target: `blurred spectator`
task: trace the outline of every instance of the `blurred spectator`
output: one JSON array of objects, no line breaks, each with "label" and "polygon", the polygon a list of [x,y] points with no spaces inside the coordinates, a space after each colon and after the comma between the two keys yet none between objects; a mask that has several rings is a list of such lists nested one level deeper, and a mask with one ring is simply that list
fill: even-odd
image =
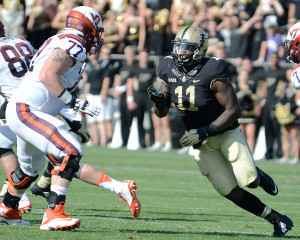
[{"label": "blurred spectator", "polygon": [[125,59],[125,60],[121,62],[121,65],[118,72],[116,73],[114,82],[114,86],[112,94],[116,96],[119,96],[119,106],[121,126],[121,133],[122,137],[123,147],[127,146],[130,130],[131,125],[133,116],[132,111],[129,111],[127,107],[126,93],[127,89],[127,81],[133,69],[137,63],[135,63],[136,47],[134,46],[128,46],[124,49]]},{"label": "blurred spectator", "polygon": [[298,0],[290,0],[288,1],[289,3],[288,14],[288,18],[297,18],[295,19],[300,20],[300,1]]},{"label": "blurred spectator", "polygon": [[208,43],[209,45],[207,53],[208,55],[212,55],[216,48],[224,48],[224,39],[223,37],[217,29],[217,24],[215,20],[208,20],[206,34],[207,32],[208,39]]},{"label": "blurred spectator", "polygon": [[[259,60],[260,51],[261,51],[263,45],[266,45],[266,32],[264,28],[263,27],[263,17],[260,15],[256,14],[247,21],[244,22],[241,26],[239,30],[239,33],[247,36],[249,40],[248,45],[248,50],[247,54],[250,58],[252,62],[253,61]],[[258,65],[262,62],[258,62],[258,64],[256,65]]]},{"label": "blurred spectator", "polygon": [[272,53],[278,53],[279,60],[280,58],[281,60],[284,56],[284,47],[281,35],[278,31],[278,28],[277,17],[273,15],[268,15],[270,16],[267,16],[264,22],[264,27],[266,30],[266,44],[262,45],[260,54],[259,58],[261,62],[265,61],[268,62],[270,61],[270,57]]},{"label": "blurred spectator", "polygon": [[277,16],[278,17],[283,17],[284,15],[284,9],[280,2],[277,0],[261,0],[259,5],[256,11],[256,14],[259,14],[264,16],[273,15]]},{"label": "blurred spectator", "polygon": [[20,0],[5,0],[0,2],[0,18],[3,23],[5,26],[5,34],[7,38],[19,38],[21,34],[21,26],[23,22],[24,18],[24,5],[23,3],[22,5]]},{"label": "blurred spectator", "polygon": [[30,34],[28,35],[28,39],[31,43],[34,48],[37,49],[52,35],[51,30],[51,24],[53,17],[54,19],[54,14],[53,9],[49,1],[37,0],[35,0],[35,3],[32,8],[27,25],[27,28]]},{"label": "blurred spectator", "polygon": [[181,28],[192,24],[195,20],[196,12],[195,4],[193,0],[179,0],[177,1],[173,1],[173,3],[171,9],[170,21],[171,25],[171,32],[173,35],[177,33]]},{"label": "blurred spectator", "polygon": [[151,117],[152,112],[151,110],[152,106],[152,102],[148,99],[147,88],[155,82],[156,76],[156,67],[149,62],[149,54],[144,48],[139,54],[139,64],[132,69],[130,78],[128,78],[127,83],[127,104],[129,111],[132,111],[135,117],[137,117],[139,140],[141,148],[146,148],[146,141],[145,137],[146,135],[146,131],[144,127],[144,117],[146,113],[149,118],[150,123],[149,134],[149,141],[148,146],[151,146],[154,142],[154,132],[153,125]]},{"label": "blurred spectator", "polygon": [[87,114],[87,123],[91,130],[92,143],[93,147],[99,145],[99,134],[100,136],[100,145],[105,146],[111,141],[113,130],[113,126],[112,124],[114,108],[113,107],[113,99],[108,95],[108,91],[110,84],[112,80],[112,73],[114,73],[114,63],[110,59],[110,49],[104,46],[100,49],[100,56],[97,60],[97,55],[90,57],[91,61],[88,68],[86,70],[87,80],[84,91],[84,99],[93,102],[98,103],[101,109],[101,113],[95,117],[91,117]]},{"label": "blurred spectator", "polygon": [[[164,118],[160,118],[156,116],[154,112],[152,114],[152,118],[154,129],[154,135],[155,141],[153,145],[148,148],[149,151],[153,151],[160,150],[163,152],[167,152],[171,150],[172,148],[172,140],[170,123],[169,114],[167,114]],[[160,84],[164,84],[158,81],[154,83],[154,85],[156,89],[160,89]]]},{"label": "blurred spectator", "polygon": [[169,23],[170,10],[172,1],[156,1],[156,4],[152,4],[150,8],[147,9],[148,14],[146,20],[147,18],[147,45],[152,55],[157,55],[161,56],[166,54],[166,52],[169,47],[168,34],[171,31],[168,29]]},{"label": "blurred spectator", "polygon": [[120,47],[121,42],[122,38],[120,33],[121,23],[117,22],[117,15],[115,12],[111,11],[107,11],[105,15],[105,18],[103,22],[103,26],[105,30],[103,34],[104,44],[109,48],[110,48],[112,53],[122,53],[122,49]]},{"label": "blurred spectator", "polygon": [[263,123],[265,127],[266,144],[267,150],[265,154],[266,160],[270,160],[273,158],[274,148],[274,144],[276,141],[276,148],[275,155],[279,160],[283,155],[282,148],[281,133],[280,126],[275,117],[275,106],[284,96],[284,92],[287,82],[285,75],[285,70],[279,66],[279,58],[277,53],[272,53],[270,57],[269,69],[265,73],[265,82],[262,86],[262,95],[265,96],[265,103],[263,109]]},{"label": "blurred spectator", "polygon": [[146,24],[144,16],[139,16],[139,14],[137,6],[130,3],[127,7],[125,12],[119,16],[118,16],[117,20],[121,23],[120,26],[120,34],[124,43],[124,47],[129,46],[127,45],[132,45],[136,46],[138,51],[140,51],[145,47],[146,37]]},{"label": "blurred spectator", "polygon": [[252,153],[254,153],[256,126],[256,121],[255,110],[258,97],[255,92],[256,89],[251,86],[248,81],[249,79],[249,73],[246,69],[241,69],[238,75],[236,88],[235,88],[239,102],[241,107],[242,113],[241,118],[240,116],[239,121],[241,129],[245,135],[250,149]]},{"label": "blurred spectator", "polygon": [[[300,115],[297,115],[296,112],[298,107],[295,100],[296,95],[298,91],[299,90],[295,89],[291,81],[291,74],[293,70],[289,68],[286,72],[286,78],[287,78],[289,82],[285,90],[284,98],[281,101],[282,104],[289,104],[290,110],[291,108],[291,113],[292,113],[296,115],[296,119],[291,123],[287,125],[283,125],[282,130],[284,153],[283,157],[278,161],[281,163],[289,163],[294,164],[299,162],[299,133]],[[291,161],[290,157],[292,146],[292,142],[293,144],[293,158]],[[297,110],[300,111],[300,108]]]},{"label": "blurred spectator", "polygon": [[76,0],[64,0],[59,4],[58,9],[58,10],[52,21],[51,26],[54,30],[58,32],[65,28],[66,24],[66,18],[71,9],[73,9],[74,8],[76,4]]}]

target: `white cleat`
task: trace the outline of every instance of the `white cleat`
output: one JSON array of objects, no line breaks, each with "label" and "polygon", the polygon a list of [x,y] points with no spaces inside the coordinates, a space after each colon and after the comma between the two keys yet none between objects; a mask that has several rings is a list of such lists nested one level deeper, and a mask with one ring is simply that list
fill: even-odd
[{"label": "white cleat", "polygon": [[121,199],[122,202],[123,198],[126,202],[126,203],[130,208],[133,216],[136,218],[139,216],[141,208],[141,205],[136,195],[136,188],[137,190],[136,183],[133,181],[131,180],[121,181],[122,187],[122,193],[118,194]]},{"label": "white cleat", "polygon": [[40,230],[44,231],[57,230],[68,230],[78,228],[80,225],[80,220],[71,218],[70,214],[64,212],[64,202],[61,202],[60,204],[56,206],[54,210],[50,208],[46,209],[45,213],[44,214],[41,226],[40,225]]},{"label": "white cleat", "polygon": [[30,200],[26,193],[25,192],[19,202],[18,208],[21,213],[23,213],[30,212],[32,208],[32,205]]}]

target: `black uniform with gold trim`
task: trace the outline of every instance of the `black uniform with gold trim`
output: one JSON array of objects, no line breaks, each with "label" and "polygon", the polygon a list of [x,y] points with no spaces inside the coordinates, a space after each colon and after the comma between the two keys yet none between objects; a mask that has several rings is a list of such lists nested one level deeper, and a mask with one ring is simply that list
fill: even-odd
[{"label": "black uniform with gold trim", "polygon": [[241,115],[241,109],[233,87],[229,81],[230,73],[228,66],[224,60],[213,58],[204,58],[208,47],[206,34],[200,27],[188,26],[179,31],[172,42],[173,47],[172,56],[165,57],[160,63],[157,72],[162,83],[157,87],[151,86],[147,89],[149,97],[153,104],[153,111],[159,117],[166,116],[173,102],[178,109],[187,131],[179,141],[183,147],[193,146],[195,150],[194,157],[201,173],[208,179],[217,192],[243,209],[270,222],[274,227],[273,237],[283,237],[293,226],[292,220],[272,209],[263,203],[254,195],[242,187],[256,188],[260,185],[269,195],[278,195],[277,185],[271,177],[256,166],[244,135],[239,127],[238,119]]},{"label": "black uniform with gold trim", "polygon": [[[158,69],[158,76],[169,86],[171,94],[171,100],[176,106],[184,123],[186,130],[195,129],[210,124],[225,111],[216,99],[214,94],[211,90],[210,87],[213,82],[218,79],[226,79],[230,77],[230,72],[227,64],[224,60],[216,58],[204,58],[193,70],[186,74],[176,66],[171,56],[166,56],[160,63]],[[237,121],[232,126],[226,129],[235,129],[238,125]]]}]

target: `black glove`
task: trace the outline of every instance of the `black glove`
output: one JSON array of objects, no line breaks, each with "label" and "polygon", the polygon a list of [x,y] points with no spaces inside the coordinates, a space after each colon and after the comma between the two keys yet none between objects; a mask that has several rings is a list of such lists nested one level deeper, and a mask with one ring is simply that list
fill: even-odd
[{"label": "black glove", "polygon": [[197,129],[192,129],[187,133],[181,137],[179,141],[182,146],[184,147],[191,146],[195,149],[199,148],[207,139],[210,136],[216,133],[216,129],[217,129],[215,125],[211,124],[212,125],[203,126]]},{"label": "black glove", "polygon": [[165,105],[164,96],[164,94],[162,93],[158,93],[158,91],[151,85],[152,86],[148,87],[147,91],[149,98],[154,104],[158,109],[163,109]]},{"label": "black glove", "polygon": [[75,133],[81,137],[81,142],[83,143],[87,143],[90,139],[91,138],[89,133],[87,129],[84,128],[83,129],[80,121],[71,121],[68,119],[62,116],[65,120],[69,126],[71,131]]}]

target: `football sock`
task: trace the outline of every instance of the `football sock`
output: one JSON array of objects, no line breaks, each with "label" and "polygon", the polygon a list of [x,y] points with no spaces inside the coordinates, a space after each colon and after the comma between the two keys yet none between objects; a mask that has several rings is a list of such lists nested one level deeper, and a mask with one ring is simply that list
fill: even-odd
[{"label": "football sock", "polygon": [[246,191],[242,199],[238,203],[234,203],[245,210],[254,214],[254,215],[261,216],[262,213],[264,212],[266,205],[260,201],[257,197],[250,193]]},{"label": "football sock", "polygon": [[0,196],[4,196],[4,195],[7,191],[9,184],[8,180],[6,179],[3,184],[2,189],[0,193]]},{"label": "football sock", "polygon": [[60,186],[54,185],[52,187],[51,185],[51,190],[48,199],[48,207],[52,209],[52,210],[61,202],[65,202],[66,196],[68,189]]},{"label": "football sock", "polygon": [[113,179],[107,175],[103,173],[101,173],[101,174],[98,181],[97,186],[102,187],[112,192],[116,192],[114,193],[119,194],[122,192],[122,187],[119,181],[117,181]]},{"label": "football sock", "polygon": [[11,188],[10,186],[9,186],[5,195],[4,194],[3,204],[7,207],[14,209],[16,209],[21,198],[23,194],[24,193],[19,194],[14,192]]}]

